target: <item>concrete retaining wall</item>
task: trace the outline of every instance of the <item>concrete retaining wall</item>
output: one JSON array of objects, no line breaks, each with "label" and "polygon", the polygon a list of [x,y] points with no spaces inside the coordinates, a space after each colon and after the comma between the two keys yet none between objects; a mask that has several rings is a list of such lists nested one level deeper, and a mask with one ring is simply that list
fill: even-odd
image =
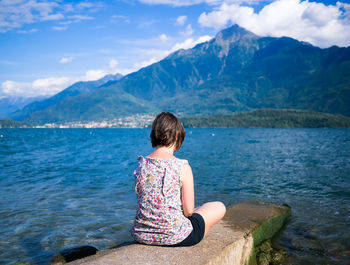
[{"label": "concrete retaining wall", "polygon": [[286,219],[291,213],[290,207],[279,205],[272,203],[253,201],[245,201],[229,207],[223,220],[216,224],[204,239],[197,245],[190,247],[179,247],[175,248],[151,246],[137,244],[132,242],[123,246],[117,248],[99,251],[94,255],[68,263],[74,265],[105,265],[130,264],[135,265],[172,264],[177,265],[181,264],[194,265],[203,264],[214,265],[218,264],[243,265],[251,265],[257,264],[255,249],[262,242],[272,237],[280,230]]}]

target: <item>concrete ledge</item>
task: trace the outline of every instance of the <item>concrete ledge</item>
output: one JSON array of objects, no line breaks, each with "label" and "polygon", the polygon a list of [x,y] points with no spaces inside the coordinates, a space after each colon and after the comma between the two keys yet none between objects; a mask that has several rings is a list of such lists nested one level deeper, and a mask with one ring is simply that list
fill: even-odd
[{"label": "concrete ledge", "polygon": [[110,265],[125,264],[139,265],[168,264],[186,264],[191,265],[206,264],[210,265],[223,264],[237,265],[252,264],[257,264],[255,254],[255,247],[262,242],[271,238],[279,231],[291,211],[289,206],[283,206],[272,203],[253,201],[245,201],[229,207],[223,220],[218,223],[198,245],[190,247],[176,247],[178,248],[166,247],[150,246],[132,243],[112,249],[99,251],[94,255],[69,263],[75,265],[99,265],[106,264]]}]

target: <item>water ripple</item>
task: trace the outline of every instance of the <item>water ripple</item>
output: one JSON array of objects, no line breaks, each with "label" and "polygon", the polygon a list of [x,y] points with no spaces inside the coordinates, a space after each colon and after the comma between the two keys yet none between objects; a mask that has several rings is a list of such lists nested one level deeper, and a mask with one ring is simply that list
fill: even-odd
[{"label": "water ripple", "polygon": [[[152,151],[149,141],[149,129],[0,129],[0,152],[0,264],[46,264],[53,254],[64,248],[90,244],[98,248],[112,247],[130,238],[129,230],[133,221],[135,209],[135,199],[133,183],[133,172],[139,155],[146,155]],[[325,264],[346,264],[346,253],[350,253],[350,234],[348,227],[350,220],[350,130],[344,129],[191,129],[187,134],[184,145],[176,156],[188,159],[192,167],[195,178],[196,204],[200,204],[208,200],[223,200],[227,205],[246,199],[265,200],[292,205],[293,215],[283,233],[276,242],[290,251],[293,264]]]}]

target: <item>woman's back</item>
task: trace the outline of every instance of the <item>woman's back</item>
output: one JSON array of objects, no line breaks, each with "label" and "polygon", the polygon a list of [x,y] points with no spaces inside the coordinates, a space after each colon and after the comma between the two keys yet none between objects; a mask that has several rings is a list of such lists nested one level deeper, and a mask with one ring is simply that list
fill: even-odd
[{"label": "woman's back", "polygon": [[137,197],[137,205],[135,221],[132,230],[132,234],[135,240],[141,243],[156,245],[191,246],[200,242],[213,225],[223,218],[226,211],[225,205],[220,202],[208,202],[195,209],[194,196],[194,184],[192,171],[186,160],[177,159],[173,154],[180,148],[185,137],[185,130],[179,119],[171,113],[167,112],[159,113],[153,122],[150,136],[152,145],[156,150],[147,157],[139,157],[139,162],[137,168],[134,173],[135,179],[135,190]]},{"label": "woman's back", "polygon": [[133,237],[139,242],[147,244],[160,245],[171,245],[179,243],[187,237],[192,232],[192,226],[190,221],[183,215],[181,199],[181,186],[180,173],[183,166],[189,162],[176,158],[153,158],[145,157],[138,157],[139,163],[134,173],[135,179],[135,189],[137,197],[137,209],[136,216],[132,232]]}]

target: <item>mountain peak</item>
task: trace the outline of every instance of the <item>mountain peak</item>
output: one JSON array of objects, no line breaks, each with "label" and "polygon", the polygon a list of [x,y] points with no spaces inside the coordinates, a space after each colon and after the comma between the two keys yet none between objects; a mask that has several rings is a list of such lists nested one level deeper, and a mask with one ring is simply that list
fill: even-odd
[{"label": "mountain peak", "polygon": [[219,32],[216,36],[212,41],[212,42],[221,47],[221,51],[218,55],[220,59],[221,58],[228,55],[228,53],[232,45],[238,45],[251,46],[252,42],[253,41],[259,38],[259,37],[243,28],[240,27],[236,24]]},{"label": "mountain peak", "polygon": [[235,25],[232,26],[221,31],[217,34],[215,38],[215,42],[219,43],[224,42],[228,42],[233,43],[231,42],[236,42],[244,38],[255,38],[259,37],[257,36],[251,32],[235,24]]},{"label": "mountain peak", "polygon": [[115,81],[120,79],[124,76],[118,73],[115,74],[108,74],[106,75],[102,78],[97,81],[100,81],[102,82]]}]

